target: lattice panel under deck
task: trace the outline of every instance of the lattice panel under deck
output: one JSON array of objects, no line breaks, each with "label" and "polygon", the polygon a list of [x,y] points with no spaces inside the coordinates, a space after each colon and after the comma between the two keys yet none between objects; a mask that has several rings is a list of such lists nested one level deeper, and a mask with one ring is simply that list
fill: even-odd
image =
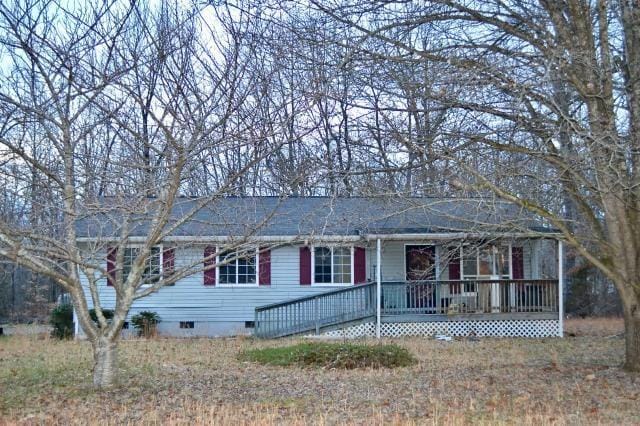
[{"label": "lattice panel under deck", "polygon": [[[559,320],[497,320],[495,321],[457,321],[386,323],[381,324],[381,334],[385,337],[420,336],[432,336],[438,334],[443,334],[452,336],[523,337],[550,337],[559,336]],[[329,332],[322,334],[327,337],[352,338],[371,336],[375,336],[375,323],[367,323]]]},{"label": "lattice panel under deck", "polygon": [[322,336],[334,338],[358,338],[370,336],[375,336],[376,327],[375,323],[366,323],[352,326],[342,329],[330,331],[322,334]]}]

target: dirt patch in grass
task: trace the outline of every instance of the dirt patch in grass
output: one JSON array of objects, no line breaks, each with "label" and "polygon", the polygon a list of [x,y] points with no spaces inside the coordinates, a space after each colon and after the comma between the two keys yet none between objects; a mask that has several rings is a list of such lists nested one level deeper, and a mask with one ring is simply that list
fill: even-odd
[{"label": "dirt patch in grass", "polygon": [[562,339],[487,339],[443,342],[421,337],[382,341],[406,348],[418,361],[412,366],[395,369],[365,369],[285,368],[240,360],[238,354],[254,349],[289,346],[303,341],[297,340],[258,341],[251,339],[186,339],[126,340],[120,346],[120,385],[104,393],[91,389],[91,348],[86,342],[43,340],[27,336],[11,336],[0,340],[0,424],[120,424],[125,423],[162,424],[400,424],[404,423],[433,424],[640,424],[640,376],[620,370],[624,347],[623,339],[584,336]]},{"label": "dirt patch in grass", "polygon": [[315,367],[350,369],[361,368],[388,368],[405,367],[415,364],[416,360],[407,349],[395,344],[330,343],[322,342],[305,342],[290,346],[263,348],[244,351],[240,356],[240,360],[257,362],[263,364],[279,366]]}]

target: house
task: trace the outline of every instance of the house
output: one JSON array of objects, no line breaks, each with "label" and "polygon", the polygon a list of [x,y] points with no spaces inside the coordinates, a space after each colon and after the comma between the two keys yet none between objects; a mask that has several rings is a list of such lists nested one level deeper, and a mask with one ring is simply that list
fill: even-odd
[{"label": "house", "polygon": [[[493,199],[360,197],[223,197],[196,208],[199,199],[180,198],[172,212],[175,221],[189,213],[189,220],[174,227],[149,260],[148,271],[162,274],[164,269],[192,268],[193,273],[135,303],[130,315],[146,310],[156,311],[161,317],[160,334],[182,336],[223,336],[253,333],[260,337],[276,337],[297,334],[325,334],[342,336],[432,334],[516,336],[562,336],[562,265],[562,244],[554,230],[515,205]],[[108,240],[118,233],[118,220],[108,215],[84,218],[77,224],[78,242],[102,259],[110,275],[116,266]],[[143,218],[131,231],[124,254],[124,270],[147,227]],[[108,308],[114,305],[114,290],[106,277],[97,285],[102,306]]]}]

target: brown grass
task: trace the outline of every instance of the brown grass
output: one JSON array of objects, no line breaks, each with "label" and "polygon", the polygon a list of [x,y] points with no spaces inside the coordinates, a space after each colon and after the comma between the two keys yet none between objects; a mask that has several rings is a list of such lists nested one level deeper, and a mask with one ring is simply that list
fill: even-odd
[{"label": "brown grass", "polygon": [[419,361],[415,366],[397,369],[361,370],[304,369],[266,366],[238,360],[238,353],[245,349],[292,344],[292,340],[258,341],[252,339],[184,340],[174,339],[132,340],[121,342],[121,379],[119,387],[106,392],[92,391],[90,380],[91,356],[87,342],[62,342],[26,336],[0,338],[0,423],[61,424],[97,423],[106,424],[138,423],[197,424],[442,424],[640,424],[640,376],[619,370],[624,342],[618,337],[601,337],[601,330],[612,330],[607,319],[589,326],[579,322],[567,324],[595,334],[561,339],[491,339],[442,342],[424,338],[403,339],[394,341],[410,350]]},{"label": "brown grass", "polygon": [[618,317],[601,317],[597,318],[571,319],[565,320],[565,333],[570,336],[589,336],[610,337],[620,335],[624,330],[624,323],[622,318]]}]

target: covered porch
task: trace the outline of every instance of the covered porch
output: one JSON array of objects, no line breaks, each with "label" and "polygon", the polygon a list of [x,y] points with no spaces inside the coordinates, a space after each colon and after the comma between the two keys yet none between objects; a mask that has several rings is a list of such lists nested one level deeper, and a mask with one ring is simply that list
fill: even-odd
[{"label": "covered porch", "polygon": [[562,267],[563,249],[562,242],[548,237],[503,236],[491,239],[473,237],[435,239],[432,234],[427,238],[423,235],[369,236],[367,250],[369,271],[366,283],[331,290],[315,295],[259,307],[255,311],[255,334],[259,337],[276,337],[297,334],[308,334],[392,336],[411,334],[434,334],[439,331],[462,335],[562,336]]},{"label": "covered porch", "polygon": [[[437,330],[438,327],[418,327],[416,323],[450,323],[441,330],[449,333],[452,326],[468,330],[462,334],[491,335],[481,330],[486,325],[495,329],[495,322],[546,321],[559,322],[560,302],[559,280],[491,280],[487,281],[441,281],[368,283],[256,308],[255,333],[257,337],[273,338],[306,333],[312,334],[333,333],[342,329],[346,333],[337,333],[348,337],[353,334],[372,335],[375,323],[375,336],[391,335],[395,333],[384,333],[383,329],[398,328],[403,325],[415,331],[422,328]],[[451,286],[468,286],[466,293],[439,297]],[[396,331],[397,336],[405,333]],[[544,324],[545,328],[549,328],[550,324]],[[554,331],[552,335],[558,335],[558,331]]]},{"label": "covered porch", "polygon": [[546,279],[497,279],[493,280],[422,281],[388,282],[381,282],[381,315],[399,320],[410,320],[414,321],[435,320],[440,316],[474,319],[503,319],[532,318],[556,319],[558,314],[558,280]]}]

